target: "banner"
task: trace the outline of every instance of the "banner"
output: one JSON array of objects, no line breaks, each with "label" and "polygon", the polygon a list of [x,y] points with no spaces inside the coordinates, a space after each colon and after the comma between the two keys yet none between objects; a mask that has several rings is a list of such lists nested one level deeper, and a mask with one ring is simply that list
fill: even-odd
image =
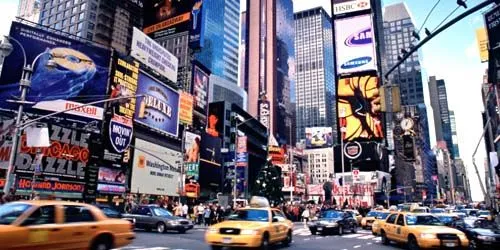
[{"label": "banner", "polygon": [[193,122],[193,127],[197,130],[201,132],[205,130],[208,108],[208,98],[209,82],[210,72],[204,68],[197,62],[193,63],[192,93],[194,99],[193,106],[194,113]]},{"label": "banner", "polygon": [[130,55],[139,61],[157,72],[171,81],[175,83],[177,82],[178,58],[171,53],[152,39],[147,36],[135,27],[133,29],[133,35]]},{"label": "banner", "polygon": [[309,128],[305,128],[306,140],[306,148],[317,148],[332,147],[333,145],[333,141],[332,128],[330,127],[313,127]]},{"label": "banner", "polygon": [[[81,197],[84,191],[84,184],[80,183],[73,183],[57,181],[35,181],[33,189],[38,192],[46,192],[50,193],[55,192],[74,193],[79,195]],[[32,183],[33,183],[31,179],[23,178],[19,178],[16,182],[16,190],[19,191],[26,190],[31,192],[32,188]]]},{"label": "banner", "polygon": [[[117,57],[115,56],[113,66],[111,72],[111,78],[112,80],[108,91],[110,98],[113,98],[127,96],[132,96],[136,95],[138,80],[140,63],[136,61],[132,60],[128,61],[128,60]],[[117,101],[109,106],[113,107],[114,114],[120,115],[124,116],[128,118],[133,118],[135,110],[136,104],[136,98],[132,98],[130,99]]]},{"label": "banner", "polygon": [[179,184],[180,168],[182,157],[181,153],[159,145],[137,138],[135,140],[134,156],[131,181],[131,192],[136,193],[158,195],[178,196],[177,189]]},{"label": "banner", "polygon": [[355,12],[365,10],[367,10],[371,8],[370,4],[370,0],[332,0],[333,8],[334,15],[338,15],[342,14]]},{"label": "banner", "polygon": [[186,165],[185,167],[186,171],[186,175],[187,179],[191,179],[198,180],[199,178],[199,163],[185,163]]},{"label": "banner", "polygon": [[488,39],[487,32],[485,28],[478,28],[480,29],[476,29],[476,38],[478,45],[479,52],[481,63],[489,61],[488,60],[489,54],[488,49],[489,45],[488,43]]},{"label": "banner", "polygon": [[[29,93],[25,101],[37,103],[33,106],[25,106],[25,112],[39,114],[40,110],[53,111],[60,111],[79,106],[83,103],[104,99],[108,82],[110,58],[110,50],[97,47],[40,29],[13,21],[10,32],[10,36],[20,42],[25,49],[28,65],[38,58],[34,66]],[[12,53],[4,60],[0,82],[0,110],[17,110],[18,104],[6,102],[14,96],[19,96],[19,83],[23,69],[23,51],[14,42]],[[60,115],[60,117],[81,117],[93,120],[102,120],[103,104],[84,107]],[[50,59],[56,64],[55,70],[46,66]]]},{"label": "banner", "polygon": [[179,118],[179,120],[182,124],[191,125],[193,124],[193,107],[194,99],[192,95],[187,93],[181,90],[180,95]]},{"label": "banner", "polygon": [[382,116],[380,109],[380,98],[378,89],[379,87],[379,80],[376,76],[366,75],[362,76],[358,76],[339,79],[337,87],[337,100],[338,110],[344,112],[342,115],[339,115],[339,125],[346,128],[343,139],[349,141],[358,139],[377,140],[384,138]]},{"label": "banner", "polygon": [[489,43],[489,47],[491,50],[500,48],[500,5],[497,5],[496,7],[484,14],[486,30],[487,30]]},{"label": "banner", "polygon": [[203,0],[198,0],[193,6],[191,13],[191,23],[189,27],[189,47],[194,49],[203,47],[204,45],[204,37],[205,15],[203,15]]},{"label": "banner", "polygon": [[0,169],[8,169],[9,165],[9,159],[12,146],[12,136],[14,133],[15,121],[14,119],[10,119],[8,120],[4,120],[0,121]]},{"label": "banner", "polygon": [[134,119],[136,122],[170,135],[176,137],[178,136],[179,104],[179,95],[177,91],[172,88],[161,83],[147,74],[140,72],[139,77],[139,83],[137,93],[138,94],[144,95],[137,104]]},{"label": "banner", "polygon": [[376,61],[376,55],[373,29],[372,24],[371,15],[361,15],[356,17],[340,19],[334,21],[335,29],[335,37],[337,74],[343,74],[373,70],[377,70]]},{"label": "banner", "polygon": [[[42,176],[59,178],[73,181],[76,180],[84,181],[86,167],[90,157],[89,150],[89,141],[90,133],[84,133],[79,130],[61,127],[53,124],[49,124],[50,143],[50,147],[40,149],[43,156],[41,163],[41,172]],[[15,165],[17,174],[27,174],[32,175],[35,167],[34,163],[37,152],[37,148],[26,146],[26,136],[22,135],[20,143],[20,149],[16,158]]]},{"label": "banner", "polygon": [[270,127],[270,105],[269,101],[265,100],[260,100],[258,101],[259,111],[259,120],[265,127],[269,129]]}]

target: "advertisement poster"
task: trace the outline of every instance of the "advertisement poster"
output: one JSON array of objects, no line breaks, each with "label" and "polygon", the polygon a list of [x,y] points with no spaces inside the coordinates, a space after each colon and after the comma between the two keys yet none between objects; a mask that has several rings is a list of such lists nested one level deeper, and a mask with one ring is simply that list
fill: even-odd
[{"label": "advertisement poster", "polygon": [[194,62],[193,67],[192,75],[193,73],[192,84],[193,106],[194,113],[193,122],[193,126],[201,132],[205,129],[208,109],[208,98],[209,80],[210,72],[198,64]]},{"label": "advertisement poster", "polygon": [[384,138],[383,129],[382,116],[380,110],[380,98],[378,89],[379,87],[379,79],[375,76],[366,75],[339,79],[337,87],[337,92],[338,102],[337,100],[338,109],[344,112],[343,117],[340,117],[339,123],[346,128],[343,139],[349,141],[357,139],[377,140]]},{"label": "advertisement poster", "polygon": [[125,186],[126,177],[125,173],[121,170],[102,167],[99,168],[97,191],[101,193],[121,193],[125,192]]},{"label": "advertisement poster", "polygon": [[177,91],[172,88],[165,85],[153,78],[147,74],[140,72],[137,93],[144,95],[137,104],[134,119],[136,122],[170,135],[176,137],[178,136],[179,108],[179,95]]},{"label": "advertisement poster", "polygon": [[184,0],[180,1],[164,0],[152,0],[150,1],[145,1],[143,11],[144,9],[144,33],[155,39],[173,35],[183,32],[188,31],[192,32],[192,30],[197,31],[193,29],[193,25],[199,25],[198,19],[199,21],[201,17],[202,0]]},{"label": "advertisement poster", "polygon": [[476,29],[476,39],[478,46],[480,58],[481,63],[486,62],[488,61],[489,57],[489,50],[488,52],[489,45],[487,32],[485,28],[484,27],[482,28]]},{"label": "advertisement poster", "polygon": [[217,102],[213,103],[209,103],[209,110],[208,114],[207,123],[206,133],[214,137],[219,137],[223,138],[224,134],[224,121],[225,109],[224,102]]},{"label": "advertisement poster", "polygon": [[127,150],[132,140],[133,130],[133,124],[132,119],[122,116],[114,115],[110,121],[109,130],[109,137],[110,143],[115,151],[118,153],[123,153]]},{"label": "advertisement poster", "polygon": [[334,15],[338,15],[342,14],[355,12],[365,10],[371,9],[370,0],[332,0],[333,5],[333,9]]},{"label": "advertisement poster", "polygon": [[[85,172],[88,161],[91,156],[89,152],[89,143],[90,133],[84,133],[79,130],[61,127],[50,123],[49,128],[50,141],[51,145],[47,148],[40,148],[43,155],[41,162],[41,175],[45,177],[53,177],[61,180],[64,179],[74,181],[76,180],[83,181],[85,177]],[[35,158],[37,153],[37,148],[26,146],[26,135],[22,135],[20,143],[20,149],[15,162],[16,174],[24,174],[33,175]]]},{"label": "advertisement poster", "polygon": [[267,128],[271,127],[270,126],[270,105],[269,101],[265,100],[260,100],[258,101],[259,109],[259,121]]},{"label": "advertisement poster", "polygon": [[203,15],[203,8],[204,0],[198,0],[193,6],[191,13],[191,22],[189,28],[189,47],[194,48],[192,49],[204,47],[204,33],[205,19],[205,15]]},{"label": "advertisement poster", "polygon": [[14,133],[15,120],[14,119],[10,119],[8,120],[4,120],[0,121],[0,169],[8,169],[10,153],[12,145],[12,136]]},{"label": "advertisement poster", "polygon": [[199,175],[199,165],[201,141],[201,136],[190,132],[185,132],[184,155],[184,162],[186,165],[186,174],[188,179],[193,179],[197,180]]},{"label": "advertisement poster", "polygon": [[200,160],[199,175],[199,182],[202,187],[214,187],[219,186],[222,178],[221,159],[221,151],[222,139],[219,137],[215,137],[207,133],[202,133],[201,140]]},{"label": "advertisement poster", "polygon": [[181,90],[180,95],[179,118],[179,120],[182,124],[191,125],[193,124],[193,107],[194,99],[192,95],[187,93]]},{"label": "advertisement poster", "polygon": [[[132,60],[128,61],[119,57],[115,57],[114,60],[113,67],[111,71],[111,81],[110,88],[108,91],[110,98],[115,98],[119,97],[132,96],[136,95],[136,92],[138,83],[139,71],[140,63],[136,61]],[[124,116],[128,118],[133,118],[135,110],[136,104],[136,98],[129,99],[124,99],[110,104],[115,114]]]},{"label": "advertisement poster", "polygon": [[495,49],[499,48],[500,44],[500,5],[497,5],[497,6],[488,12],[484,14],[486,30],[487,30],[489,43],[489,48],[491,49],[495,48]]},{"label": "advertisement poster", "polygon": [[337,74],[343,74],[372,70],[376,70],[376,59],[374,34],[372,24],[371,15],[362,15],[354,17],[335,20],[335,38],[336,54]]},{"label": "advertisement poster", "polygon": [[130,55],[139,61],[157,72],[165,77],[171,81],[175,83],[177,82],[178,58],[171,53],[166,49],[147,36],[135,27],[133,29],[133,35]]},{"label": "advertisement poster", "polygon": [[131,181],[131,192],[158,195],[178,196],[177,189],[179,185],[180,169],[182,158],[181,153],[159,145],[137,138],[135,141],[134,157]]},{"label": "advertisement poster", "polygon": [[[31,80],[31,86],[26,100],[37,104],[25,107],[25,112],[39,114],[40,110],[53,111],[61,111],[80,106],[82,102],[89,102],[99,100],[106,95],[111,51],[97,47],[33,27],[19,23],[13,22],[11,27],[10,36],[20,42],[26,51],[27,63],[30,64],[38,57]],[[21,78],[23,63],[23,51],[14,42],[12,53],[4,60],[0,82],[0,109],[7,110],[17,110],[17,104],[5,101],[15,96],[20,96],[19,83]],[[102,105],[83,107],[67,112],[68,116],[75,120],[75,116],[87,118],[93,120],[102,120],[103,110]],[[46,66],[50,58],[57,66],[53,69]]]},{"label": "advertisement poster", "polygon": [[28,178],[20,178],[16,180],[16,191],[19,194],[25,193],[26,194],[30,194],[33,189],[39,193],[47,195],[51,195],[54,194],[58,197],[65,198],[74,198],[78,199],[82,198],[84,192],[85,184],[81,183],[74,183],[58,181],[36,181],[33,185],[32,179]]},{"label": "advertisement poster", "polygon": [[330,127],[313,127],[309,128],[305,128],[306,140],[306,148],[318,148],[329,147],[333,146],[333,141],[332,128]]}]

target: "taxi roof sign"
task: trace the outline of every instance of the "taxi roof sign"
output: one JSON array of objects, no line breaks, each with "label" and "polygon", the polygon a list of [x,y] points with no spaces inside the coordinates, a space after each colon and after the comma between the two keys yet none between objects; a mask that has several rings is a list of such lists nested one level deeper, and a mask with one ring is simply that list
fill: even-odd
[{"label": "taxi roof sign", "polygon": [[251,197],[249,204],[250,207],[255,208],[266,208],[270,207],[270,204],[267,198],[259,196],[255,196]]}]

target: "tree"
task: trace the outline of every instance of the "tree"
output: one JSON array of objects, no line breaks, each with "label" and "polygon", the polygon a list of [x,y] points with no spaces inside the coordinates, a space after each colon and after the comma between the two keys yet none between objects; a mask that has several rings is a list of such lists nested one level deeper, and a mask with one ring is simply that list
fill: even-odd
[{"label": "tree", "polygon": [[278,167],[274,166],[270,160],[268,160],[265,165],[258,174],[256,182],[256,186],[254,194],[260,196],[266,197],[272,205],[277,205],[281,204],[284,200],[282,190],[283,184],[281,176],[281,171]]}]

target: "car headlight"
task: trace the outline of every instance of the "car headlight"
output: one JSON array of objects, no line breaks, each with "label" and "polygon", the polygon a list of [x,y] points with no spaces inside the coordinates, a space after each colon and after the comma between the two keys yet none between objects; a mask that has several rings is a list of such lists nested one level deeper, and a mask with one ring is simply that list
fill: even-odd
[{"label": "car headlight", "polygon": [[260,232],[258,230],[248,229],[245,229],[241,230],[240,234],[243,235],[256,235]]},{"label": "car headlight", "polygon": [[420,234],[420,237],[424,239],[435,239],[436,237],[436,235],[432,233],[424,233]]},{"label": "car headlight", "polygon": [[178,225],[179,223],[179,221],[172,220],[172,221],[167,222],[172,225]]},{"label": "car headlight", "polygon": [[495,237],[489,236],[478,235],[477,238],[484,241],[494,241],[496,240]]},{"label": "car headlight", "polygon": [[208,234],[213,234],[218,233],[218,229],[214,228],[208,228],[207,231]]}]

